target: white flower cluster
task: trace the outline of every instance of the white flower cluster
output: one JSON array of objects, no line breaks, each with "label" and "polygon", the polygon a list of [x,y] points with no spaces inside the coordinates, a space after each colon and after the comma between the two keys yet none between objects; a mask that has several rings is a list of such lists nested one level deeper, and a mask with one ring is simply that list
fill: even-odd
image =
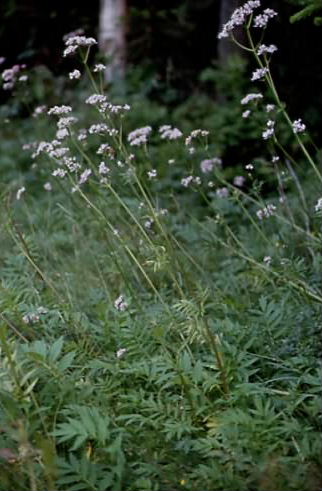
[{"label": "white flower cluster", "polygon": [[63,165],[66,166],[69,171],[70,172],[72,173],[77,171],[82,168],[81,167],[81,166],[77,161],[77,160],[75,156],[71,157],[64,157],[63,160]]},{"label": "white flower cluster", "polygon": [[85,101],[86,104],[92,105],[96,105],[101,104],[106,102],[107,100],[106,96],[99,94],[92,94],[92,95],[88,97]]},{"label": "white flower cluster", "polygon": [[212,171],[215,166],[219,167],[222,165],[222,161],[220,158],[216,157],[215,157],[211,159],[206,159],[202,160],[200,164],[200,168],[203,173],[208,173]]},{"label": "white flower cluster", "polygon": [[254,100],[258,100],[263,98],[263,95],[260,93],[249,93],[241,100],[241,104],[244,105],[245,105]]},{"label": "white flower cluster", "polygon": [[94,105],[98,106],[98,110],[102,113],[109,112],[113,114],[118,114],[122,112],[125,112],[131,110],[130,105],[126,104],[122,105],[115,105],[107,101],[107,97],[103,95],[99,94],[93,94],[87,98],[85,102],[90,105]]},{"label": "white flower cluster", "polygon": [[259,68],[254,71],[251,78],[251,81],[255,81],[263,79],[268,72],[269,72],[268,68],[264,67],[266,68]]},{"label": "white flower cluster", "polygon": [[[42,141],[38,143],[38,144],[34,153],[32,154],[32,158],[36,158],[40,153],[48,153],[54,149],[54,147],[52,143],[50,142]],[[33,146],[36,144],[32,144]]]},{"label": "white flower cluster", "polygon": [[17,81],[25,81],[29,78],[25,75],[20,75],[21,70],[25,69],[27,65],[23,64],[21,65],[17,64],[8,69],[5,69],[2,73],[2,78],[4,82],[2,86],[4,90],[11,90],[14,86]]},{"label": "white flower cluster", "polygon": [[169,125],[164,125],[159,128],[159,131],[161,139],[175,140],[183,136],[183,134],[178,128],[174,128]]},{"label": "white flower cluster", "polygon": [[293,131],[296,135],[296,133],[301,133],[305,131],[306,130],[306,126],[302,121],[302,119],[297,119],[292,123]]},{"label": "white flower cluster", "polygon": [[100,162],[99,167],[99,174],[104,175],[108,174],[110,172],[110,168],[106,166],[105,162],[101,161],[103,162]]},{"label": "white flower cluster", "polygon": [[244,176],[235,176],[233,182],[233,184],[237,187],[243,187],[243,184],[244,186],[246,180]]},{"label": "white flower cluster", "polygon": [[58,140],[62,140],[68,137],[69,136],[69,132],[67,128],[61,128],[63,129],[58,129],[58,131],[56,133],[56,137]]},{"label": "white flower cluster", "polygon": [[196,130],[191,131],[190,135],[186,138],[185,143],[186,146],[190,146],[192,143],[193,139],[200,137],[205,137],[209,135],[209,131],[200,129],[196,129]]},{"label": "white flower cluster", "polygon": [[265,28],[270,19],[274,18],[277,14],[277,12],[272,9],[268,8],[264,10],[262,14],[257,15],[254,19],[253,26],[257,28]]},{"label": "white flower cluster", "polygon": [[218,188],[216,191],[216,196],[220,198],[225,198],[229,197],[229,189],[226,187],[221,187],[223,188]]},{"label": "white flower cluster", "polygon": [[267,266],[269,267],[271,264],[272,260],[271,256],[265,256],[263,259],[263,263]]},{"label": "white flower cluster", "polygon": [[273,111],[275,109],[275,105],[273,104],[267,104],[266,107],[266,111],[267,113]]},{"label": "white flower cluster", "polygon": [[322,197],[320,198],[319,198],[315,206],[315,212],[317,212],[322,211]]},{"label": "white flower cluster", "polygon": [[105,133],[109,130],[109,128],[105,123],[102,123],[98,124],[94,124],[89,127],[88,131],[90,134],[94,134]]},{"label": "white flower cluster", "polygon": [[155,169],[153,169],[147,172],[147,174],[149,179],[155,179],[157,176],[157,170]]},{"label": "white flower cluster", "polygon": [[125,300],[123,295],[121,295],[115,300],[114,305],[114,307],[119,311],[125,311],[128,307],[128,305],[126,301]]},{"label": "white flower cluster", "polygon": [[56,169],[52,172],[52,176],[57,177],[64,178],[67,173],[67,171],[63,169],[59,168],[57,169]]},{"label": "white flower cluster", "polygon": [[275,122],[272,120],[268,120],[266,124],[266,130],[263,131],[262,136],[264,140],[266,140],[270,138],[274,135],[274,130]]},{"label": "white flower cluster", "polygon": [[131,146],[138,146],[146,144],[148,140],[147,141],[148,137],[152,131],[152,129],[150,126],[146,126],[137,129],[129,133],[128,138],[127,136],[128,141]]},{"label": "white flower cluster", "polygon": [[117,359],[121,359],[127,352],[128,350],[126,348],[122,348],[118,350],[117,349],[116,355]]},{"label": "white flower cluster", "polygon": [[77,137],[78,141],[83,141],[87,139],[87,129],[83,128],[82,128],[78,130],[78,134]]},{"label": "white flower cluster", "polygon": [[108,144],[101,144],[96,153],[100,155],[106,153],[113,154],[114,152],[113,148]]},{"label": "white flower cluster", "polygon": [[72,111],[72,107],[70,106],[63,105],[59,106],[55,106],[49,109],[47,112],[48,115],[58,115],[67,114]]},{"label": "white flower cluster", "polygon": [[52,150],[48,152],[48,154],[51,158],[60,159],[66,155],[69,151],[69,148],[65,147],[61,147],[59,148],[55,148]]},{"label": "white flower cluster", "polygon": [[93,72],[103,72],[106,68],[107,67],[103,64],[96,64],[93,69]]},{"label": "white flower cluster", "polygon": [[269,217],[274,215],[276,210],[276,206],[272,204],[268,204],[267,206],[262,209],[259,209],[256,213],[256,214],[260,221],[261,220],[265,218],[269,218]]},{"label": "white flower cluster", "polygon": [[45,105],[39,105],[41,106],[37,106],[34,110],[32,114],[33,115],[31,116],[35,118],[47,111],[47,106]]},{"label": "white flower cluster", "polygon": [[251,15],[256,8],[260,7],[260,0],[249,0],[242,6],[236,9],[233,13],[229,21],[223,26],[221,31],[218,36],[218,39],[226,38],[235,28],[244,24],[248,16]]},{"label": "white flower cluster", "polygon": [[91,169],[86,169],[80,176],[80,178],[78,184],[81,185],[85,183],[89,178],[92,173]]},{"label": "white flower cluster", "polygon": [[242,113],[242,117],[246,119],[247,118],[250,116],[251,112],[250,110],[247,110]]},{"label": "white flower cluster", "polygon": [[75,35],[76,36],[71,36],[66,38],[65,43],[66,47],[63,53],[64,58],[65,57],[73,54],[77,51],[79,47],[90,47],[96,44],[97,44],[97,42],[94,38],[85,36]]},{"label": "white flower cluster", "polygon": [[63,117],[58,120],[57,125],[58,129],[64,129],[68,127],[73,124],[75,124],[78,120],[78,118],[71,116],[67,116],[69,117]]},{"label": "white flower cluster", "polygon": [[264,54],[272,54],[277,51],[277,47],[276,46],[272,44],[268,46],[264,44],[262,44],[258,47],[257,54],[259,56],[260,56]]},{"label": "white flower cluster", "polygon": [[191,184],[201,185],[201,180],[199,176],[195,177],[191,175],[181,179],[181,182],[182,186],[187,187]]},{"label": "white flower cluster", "polygon": [[79,79],[81,76],[81,72],[78,70],[77,69],[73,70],[73,71],[69,73],[69,79],[73,80],[74,79]]}]

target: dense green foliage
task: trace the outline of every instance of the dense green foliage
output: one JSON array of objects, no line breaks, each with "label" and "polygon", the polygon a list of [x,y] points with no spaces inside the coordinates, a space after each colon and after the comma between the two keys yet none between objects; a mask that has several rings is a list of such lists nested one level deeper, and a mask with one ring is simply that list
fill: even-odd
[{"label": "dense green foliage", "polygon": [[[321,239],[322,197],[321,154],[300,121],[291,120],[271,78],[270,56],[259,57],[256,39],[255,62],[267,69],[262,80],[249,82],[249,65],[241,58],[232,58],[223,69],[214,65],[201,73],[200,82],[225,92],[226,101],[222,105],[200,91],[175,107],[146,97],[147,79],[143,86],[134,78],[124,100],[116,88],[104,88],[100,74],[87,64],[88,50],[81,50],[80,80],[57,77],[41,67],[29,72],[29,82],[17,83],[9,100],[1,109],[3,143],[0,222],[0,269],[0,491],[119,491],[201,491],[318,491],[321,487],[321,362],[322,254]],[[263,96],[241,105],[246,93],[258,93],[261,89]],[[86,103],[94,93],[102,98]],[[271,129],[275,131],[266,138],[262,133]],[[142,144],[132,144],[143,135]],[[73,110],[58,108],[69,104]],[[109,145],[99,153],[102,144]]]}]

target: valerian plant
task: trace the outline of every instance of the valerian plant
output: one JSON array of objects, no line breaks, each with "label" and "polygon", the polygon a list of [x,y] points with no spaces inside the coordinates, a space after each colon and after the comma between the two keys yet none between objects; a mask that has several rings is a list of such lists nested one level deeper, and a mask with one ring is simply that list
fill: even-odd
[{"label": "valerian plant", "polygon": [[[235,11],[218,36],[234,38],[235,26],[245,28],[245,48],[257,64],[250,78],[254,86],[267,84],[269,96],[255,88],[241,99],[240,118],[252,118],[257,110],[264,114],[265,125],[259,128],[265,156],[239,166],[239,173],[233,173],[213,144],[210,130],[197,127],[187,134],[168,120],[157,128],[145,119],[139,127],[131,127],[131,105],[123,101],[112,102],[105,91],[102,74],[106,66],[87,62],[96,40],[77,32],[66,36],[63,57],[79,55],[80,65],[75,63],[68,76],[70,85],[89,81],[91,88],[78,106],[72,99],[35,107],[31,122],[50,119],[40,140],[26,142],[24,148],[32,153],[31,180],[17,178],[3,193],[4,258],[2,266],[1,293],[0,490],[116,490],[219,489],[281,489],[314,491],[319,487],[320,441],[320,367],[317,359],[321,314],[321,172],[318,160],[311,156],[312,143],[305,124],[298,115],[291,119],[275,87],[269,63],[278,47],[262,42],[266,27],[278,14],[271,9],[262,9],[259,0],[249,1]],[[19,70],[12,68],[3,76],[7,91],[19,82]],[[288,148],[280,134],[288,131],[295,143]],[[31,182],[42,184],[44,190],[32,196]],[[304,180],[296,160],[298,156],[308,175]],[[275,185],[274,192],[266,188],[265,176]]]}]

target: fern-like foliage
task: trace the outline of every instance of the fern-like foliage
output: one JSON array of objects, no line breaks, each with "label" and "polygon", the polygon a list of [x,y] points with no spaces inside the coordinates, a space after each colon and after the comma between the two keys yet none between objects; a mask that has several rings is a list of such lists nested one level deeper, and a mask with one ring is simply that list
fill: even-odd
[{"label": "fern-like foliage", "polygon": [[314,22],[317,26],[322,24],[322,16],[318,16],[314,15],[318,12],[322,11],[322,1],[320,0],[303,0],[300,2],[295,2],[300,5],[304,7],[303,8],[294,14],[292,15],[290,19],[291,23],[297,22],[308,17],[314,16]]}]

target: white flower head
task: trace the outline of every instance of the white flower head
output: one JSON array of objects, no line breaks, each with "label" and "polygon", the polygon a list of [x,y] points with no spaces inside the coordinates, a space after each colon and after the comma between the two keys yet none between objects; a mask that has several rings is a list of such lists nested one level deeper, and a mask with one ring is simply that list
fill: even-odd
[{"label": "white flower head", "polygon": [[277,47],[276,46],[272,44],[268,46],[264,44],[261,44],[258,49],[257,51],[257,55],[260,56],[264,54],[272,54],[277,51]]},{"label": "white flower head", "polygon": [[218,36],[218,39],[220,39],[228,37],[236,27],[243,25],[256,8],[260,7],[260,0],[249,0],[242,6],[236,9],[232,14],[228,22],[224,24],[221,31]]},{"label": "white flower head", "polygon": [[109,173],[110,172],[110,168],[107,167],[105,163],[105,162],[101,161],[103,162],[100,162],[99,167],[99,172],[101,175],[105,175]]},{"label": "white flower head", "polygon": [[183,134],[178,128],[173,128],[169,125],[164,125],[159,128],[159,131],[161,139],[175,140],[180,138],[184,135]]},{"label": "white flower head", "polygon": [[267,206],[262,209],[258,210],[256,213],[259,220],[263,220],[264,218],[268,218],[271,216],[275,215],[276,207],[276,206],[272,204],[268,204]]},{"label": "white flower head", "polygon": [[94,67],[93,72],[102,72],[106,70],[106,65],[102,64],[96,64]]},{"label": "white flower head", "polygon": [[322,211],[322,197],[320,198],[319,198],[315,206],[315,212],[317,212]]},{"label": "white flower head", "polygon": [[118,350],[117,349],[116,356],[119,360],[120,359],[126,354],[128,350],[126,348],[122,348]]},{"label": "white flower head", "polygon": [[293,132],[296,134],[297,133],[302,133],[306,130],[306,126],[302,121],[302,119],[298,118],[300,119],[295,120],[292,124],[293,128]]},{"label": "white flower head", "polygon": [[77,69],[73,70],[73,71],[69,73],[69,77],[71,80],[75,79],[79,79],[81,76],[81,72],[78,70]]},{"label": "white flower head", "polygon": [[243,184],[244,186],[246,180],[244,176],[235,176],[233,182],[234,185],[238,187],[243,187]]},{"label": "white flower head", "polygon": [[269,71],[268,68],[264,67],[266,68],[259,68],[254,71],[252,75],[251,80],[252,81],[262,80]]},{"label": "white flower head", "polygon": [[70,106],[62,105],[60,106],[55,106],[49,109],[47,113],[49,115],[60,115],[67,114],[72,111],[72,108]]},{"label": "white flower head", "polygon": [[217,197],[222,198],[227,198],[229,195],[229,189],[226,187],[221,187],[223,188],[218,188],[216,191],[216,193]]},{"label": "white flower head", "polygon": [[85,183],[89,178],[92,173],[91,169],[85,169],[85,170],[80,176],[80,178],[78,184],[80,185]]},{"label": "white flower head", "polygon": [[222,161],[220,158],[216,157],[215,157],[211,159],[204,159],[200,164],[200,168],[202,173],[209,173],[216,167],[221,167],[222,163]]},{"label": "white flower head", "polygon": [[258,100],[263,98],[263,95],[260,93],[249,93],[241,100],[241,104],[244,105],[245,105],[254,100]]},{"label": "white flower head", "polygon": [[274,18],[277,14],[277,12],[272,9],[268,8],[264,10],[262,14],[257,15],[254,19],[253,24],[254,27],[259,28],[265,28],[267,25],[270,19]]},{"label": "white flower head", "polygon": [[152,131],[152,129],[149,125],[144,127],[138,128],[129,133],[127,138],[130,145],[133,146],[138,146],[146,144],[148,140],[148,137]]},{"label": "white flower head", "polygon": [[119,311],[124,311],[128,308],[128,304],[127,303],[124,299],[124,297],[125,296],[121,295],[115,300],[114,305],[114,307]]},{"label": "white flower head", "polygon": [[155,179],[157,176],[157,170],[155,169],[153,169],[147,172],[147,174],[149,179]]}]

